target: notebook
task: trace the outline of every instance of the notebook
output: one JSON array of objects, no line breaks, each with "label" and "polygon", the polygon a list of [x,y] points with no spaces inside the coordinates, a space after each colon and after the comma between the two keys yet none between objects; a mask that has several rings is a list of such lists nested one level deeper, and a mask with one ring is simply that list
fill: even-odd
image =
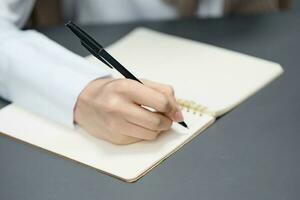
[{"label": "notebook", "polygon": [[[133,182],[137,180],[178,150],[215,122],[216,118],[232,109],[280,75],[283,71],[279,64],[206,44],[161,33],[145,28],[137,28],[111,46],[107,49],[112,55],[137,76],[174,86],[177,99],[182,108],[182,113],[190,129],[186,129],[174,122],[170,130],[162,134],[154,141],[145,141],[129,145],[115,145],[95,138],[78,127],[74,130],[55,123],[12,104],[0,110],[0,132],[11,137],[49,151],[61,156],[96,169],[102,172],[128,182]],[[116,71],[112,71],[113,76],[121,77]],[[99,62],[92,57],[87,57],[92,62]]]}]

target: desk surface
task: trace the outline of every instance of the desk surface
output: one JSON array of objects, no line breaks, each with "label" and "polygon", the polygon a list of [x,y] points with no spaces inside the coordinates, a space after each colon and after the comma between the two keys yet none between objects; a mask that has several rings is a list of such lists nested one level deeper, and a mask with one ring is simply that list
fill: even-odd
[{"label": "desk surface", "polygon": [[[161,199],[226,199],[230,200],[251,199],[261,200],[298,199],[300,195],[300,124],[299,120],[300,102],[300,54],[300,13],[295,11],[285,13],[254,17],[232,18],[209,20],[194,20],[119,25],[89,26],[85,28],[90,32],[106,46],[121,37],[137,26],[143,25],[164,32],[212,44],[281,63],[285,70],[285,74],[234,110],[218,120],[215,124],[173,156],[168,159],[139,181],[133,184],[125,183],[100,173],[94,170],[46,153],[28,145],[22,144],[5,137],[0,137],[0,199],[99,199]],[[59,43],[81,55],[88,55],[70,32],[62,27],[40,30]],[[1,100],[0,106],[8,104]]]}]

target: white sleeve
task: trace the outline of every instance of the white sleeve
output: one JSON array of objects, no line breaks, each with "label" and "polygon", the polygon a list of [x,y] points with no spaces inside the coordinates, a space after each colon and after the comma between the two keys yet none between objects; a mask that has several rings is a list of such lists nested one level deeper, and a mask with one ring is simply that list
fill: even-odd
[{"label": "white sleeve", "polygon": [[199,2],[199,6],[197,10],[197,14],[198,16],[203,18],[212,17],[221,17],[224,13],[224,8],[225,0],[202,0]]},{"label": "white sleeve", "polygon": [[[35,31],[22,31],[17,28],[21,25],[20,19],[27,16],[30,12],[34,2],[33,0],[1,0],[0,7],[0,42],[0,96],[19,105],[36,113],[71,127],[73,126],[73,110],[80,93],[87,84],[93,80],[100,77],[108,76],[109,72],[104,67],[91,65],[81,57],[73,53],[47,38],[47,37]],[[23,10],[18,6],[24,6]]]}]

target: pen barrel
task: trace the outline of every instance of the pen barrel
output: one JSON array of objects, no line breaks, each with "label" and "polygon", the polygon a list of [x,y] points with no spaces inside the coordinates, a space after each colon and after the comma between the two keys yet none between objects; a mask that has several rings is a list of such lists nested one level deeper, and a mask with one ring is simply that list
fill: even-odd
[{"label": "pen barrel", "polygon": [[116,60],[108,53],[103,49],[98,52],[98,54],[102,57],[100,58],[105,59],[106,62],[110,63],[110,65],[114,67],[118,72],[122,74],[125,78],[134,80],[138,82],[144,84],[129,71]]}]

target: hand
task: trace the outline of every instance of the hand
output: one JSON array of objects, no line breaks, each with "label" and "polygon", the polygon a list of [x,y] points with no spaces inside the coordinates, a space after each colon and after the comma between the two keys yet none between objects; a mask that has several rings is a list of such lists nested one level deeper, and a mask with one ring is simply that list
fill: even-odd
[{"label": "hand", "polygon": [[[179,122],[184,120],[183,119],[179,106],[177,105],[172,87],[146,80],[142,80],[144,85],[133,80],[125,79],[119,79],[105,78],[98,79],[88,84],[86,88],[81,93],[78,98],[74,113],[74,121],[91,134],[97,137],[116,144],[128,144],[144,140],[153,140],[162,132],[170,129],[173,121]],[[156,111],[151,111],[144,107],[150,107]]]}]

